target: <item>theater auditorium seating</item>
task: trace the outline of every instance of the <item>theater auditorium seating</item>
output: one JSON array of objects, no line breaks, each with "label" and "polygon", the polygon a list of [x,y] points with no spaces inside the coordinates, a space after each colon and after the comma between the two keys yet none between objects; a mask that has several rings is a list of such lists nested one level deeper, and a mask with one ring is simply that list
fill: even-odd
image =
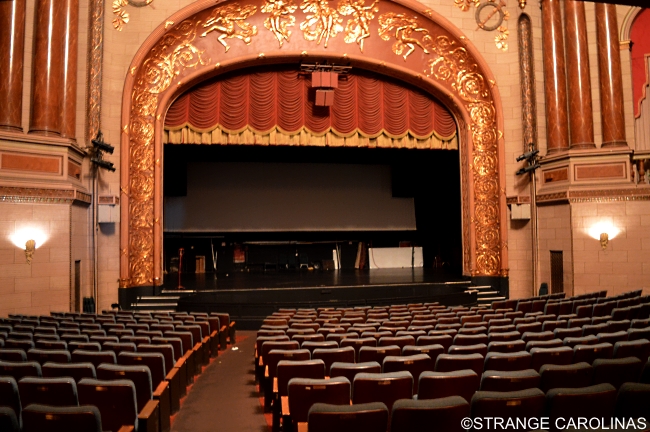
[{"label": "theater auditorium seating", "polygon": [[23,432],[54,430],[127,432],[134,429],[143,432],[165,432],[170,430],[170,416],[179,409],[180,398],[187,393],[187,387],[217,353],[235,341],[235,322],[225,313],[111,312],[99,314],[53,313],[49,316],[11,315],[7,318],[0,318],[0,430],[19,431],[21,422]]},{"label": "theater auditorium seating", "polygon": [[[273,430],[293,431],[352,430],[405,431],[424,421],[447,425],[444,430],[461,430],[460,419],[473,416],[567,416],[565,400],[579,407],[584,415],[601,410],[609,415],[627,410],[650,419],[650,404],[624,404],[626,400],[650,400],[650,298],[636,291],[609,298],[604,292],[567,298],[562,294],[492,303],[492,307],[449,307],[434,303],[336,308],[315,308],[281,309],[266,318],[257,334],[255,358],[261,389],[268,403],[265,409],[274,413]],[[338,386],[336,396],[329,396],[330,386]],[[276,370],[284,368],[282,380],[278,380]],[[299,386],[291,392],[291,382]]]}]

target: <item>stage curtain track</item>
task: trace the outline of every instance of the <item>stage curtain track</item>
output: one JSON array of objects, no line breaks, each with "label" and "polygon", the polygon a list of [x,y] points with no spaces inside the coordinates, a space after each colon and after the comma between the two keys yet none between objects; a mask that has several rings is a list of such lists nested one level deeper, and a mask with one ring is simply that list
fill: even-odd
[{"label": "stage curtain track", "polygon": [[178,98],[170,107],[166,115],[164,142],[174,144],[247,144],[270,145],[326,145],[331,146],[457,149],[456,123],[447,109],[429,95],[407,86],[368,74],[350,74],[340,77],[332,108],[314,106],[315,93],[311,86],[310,75],[291,70],[272,70],[256,73],[234,75],[200,84]]}]

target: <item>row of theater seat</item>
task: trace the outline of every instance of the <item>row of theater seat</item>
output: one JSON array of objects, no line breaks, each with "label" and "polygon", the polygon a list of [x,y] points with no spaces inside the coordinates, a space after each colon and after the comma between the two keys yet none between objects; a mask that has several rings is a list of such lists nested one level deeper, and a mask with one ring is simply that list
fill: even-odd
[{"label": "row of theater seat", "polygon": [[[506,390],[543,387],[547,391],[558,385],[550,377],[561,377],[565,370],[570,375],[586,367],[592,373],[586,381],[584,372],[576,387],[588,386],[593,383],[612,381],[618,389],[624,382],[638,380],[650,349],[650,342],[640,337],[645,335],[646,328],[630,332],[629,326],[649,326],[646,321],[636,318],[636,323],[612,323],[619,326],[626,324],[627,328],[616,342],[616,352],[636,354],[644,359],[632,358],[606,359],[614,354],[614,346],[606,342],[612,350],[583,346],[580,342],[593,343],[594,336],[586,340],[567,340],[567,346],[550,331],[551,340],[540,332],[516,332],[517,328],[503,329],[508,324],[500,320],[522,319],[521,325],[536,323],[542,326],[544,322],[556,317],[545,316],[538,323],[537,319],[542,313],[501,310],[481,310],[477,308],[447,308],[434,304],[416,304],[385,308],[348,308],[344,310],[280,310],[267,319],[259,332],[256,348],[258,371],[263,371],[262,381],[267,408],[274,407],[274,424],[278,427],[281,412],[289,410],[289,402],[281,403],[288,395],[288,381],[306,374],[310,367],[317,371],[315,376],[345,376],[350,383],[361,373],[391,374],[390,370],[401,370],[411,375],[411,391],[418,393],[419,379],[424,379],[424,397],[445,398],[444,393],[431,392],[429,380],[450,379],[474,381],[476,385],[446,384],[456,389],[465,388],[463,395],[468,401],[479,388],[479,378],[485,367],[480,391],[495,389]],[[450,349],[454,352],[476,349],[486,352],[448,355]],[[376,354],[379,361],[356,363]],[[559,358],[554,358],[558,339],[561,347]],[[532,357],[537,357],[539,365],[531,370]],[[501,341],[497,335],[512,332]],[[572,327],[582,333],[590,328]],[[378,331],[388,325],[387,333]],[[490,334],[478,333],[490,328]],[[490,354],[483,342],[489,342]],[[646,375],[650,373],[650,366],[646,365]],[[582,358],[590,363],[579,363]],[[631,332],[633,341],[627,341]],[[426,372],[434,368],[439,372]],[[403,325],[410,326],[396,331]],[[566,329],[556,325],[559,331]],[[521,350],[527,346],[530,352]],[[491,330],[512,330],[507,332]],[[575,359],[576,365],[569,364]]]},{"label": "row of theater seat", "polygon": [[[148,432],[169,431],[170,415],[180,407],[180,399],[193,379],[209,361],[210,356],[217,356],[220,344],[224,349],[229,335],[234,342],[234,323],[227,317],[204,314],[121,314],[59,314],[49,317],[11,316],[0,323],[0,373],[0,422],[4,421],[23,430],[53,430],[57,427],[67,430],[96,430],[92,429],[75,429],[79,424],[100,426],[96,429],[117,431],[121,426]],[[57,421],[67,426],[54,426]]]}]

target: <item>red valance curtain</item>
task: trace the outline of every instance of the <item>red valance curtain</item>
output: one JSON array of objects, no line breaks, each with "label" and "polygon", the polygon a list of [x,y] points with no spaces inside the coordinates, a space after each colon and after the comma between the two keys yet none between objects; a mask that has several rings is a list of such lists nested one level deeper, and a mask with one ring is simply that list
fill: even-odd
[{"label": "red valance curtain", "polygon": [[233,75],[197,86],[177,99],[168,110],[165,121],[165,128],[172,131],[188,127],[195,132],[208,132],[218,128],[227,133],[234,134],[250,129],[257,134],[266,134],[277,131],[283,134],[295,134],[306,131],[315,136],[333,133],[341,137],[350,137],[356,134],[369,138],[375,138],[382,135],[395,139],[409,135],[417,140],[427,139],[434,135],[443,140],[452,139],[456,133],[456,125],[452,116],[441,104],[424,92],[376,76],[352,73],[340,77],[338,87],[335,91],[334,104],[330,107],[319,107],[314,105],[315,91],[311,87],[310,75],[291,70],[276,70],[239,75]]}]

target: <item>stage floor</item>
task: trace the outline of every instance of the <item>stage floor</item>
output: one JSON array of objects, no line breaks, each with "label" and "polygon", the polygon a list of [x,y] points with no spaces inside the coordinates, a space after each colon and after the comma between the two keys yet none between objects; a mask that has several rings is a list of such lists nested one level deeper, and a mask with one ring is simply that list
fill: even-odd
[{"label": "stage floor", "polygon": [[[210,273],[198,274],[183,274],[181,280],[181,285],[184,291],[217,291],[271,289],[302,288],[317,288],[330,287],[335,288],[384,286],[397,285],[401,286],[449,283],[469,283],[468,279],[432,269],[425,269],[421,268],[411,269],[401,269],[343,270],[323,271],[296,270],[257,272],[235,272],[227,275]],[[165,279],[163,289],[165,293],[178,290],[178,274],[168,274]]]}]

